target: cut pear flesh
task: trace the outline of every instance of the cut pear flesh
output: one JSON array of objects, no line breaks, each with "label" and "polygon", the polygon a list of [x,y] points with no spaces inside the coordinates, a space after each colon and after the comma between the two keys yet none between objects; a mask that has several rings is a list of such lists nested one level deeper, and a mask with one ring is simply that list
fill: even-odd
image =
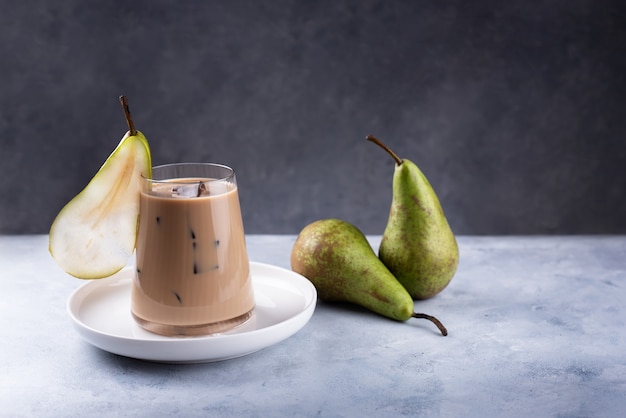
[{"label": "cut pear flesh", "polygon": [[149,145],[144,135],[137,131],[135,135],[126,134],[96,174],[82,191],[71,200],[58,214],[51,227],[49,237],[49,252],[61,268],[70,275],[84,279],[96,279],[110,276],[123,268],[128,262],[135,249],[139,211],[139,199],[142,177],[151,177],[151,159]]}]

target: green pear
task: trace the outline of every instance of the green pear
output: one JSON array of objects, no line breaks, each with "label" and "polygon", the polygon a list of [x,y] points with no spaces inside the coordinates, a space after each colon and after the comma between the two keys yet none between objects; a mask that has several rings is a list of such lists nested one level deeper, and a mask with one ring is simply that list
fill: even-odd
[{"label": "green pear", "polygon": [[336,219],[322,219],[307,225],[299,234],[291,253],[291,269],[309,279],[315,286],[321,300],[347,302],[359,305],[385,317],[400,321],[405,321],[412,317],[427,319],[433,322],[445,337],[447,331],[440,321],[429,315],[414,312],[414,302],[409,294],[379,259],[361,231],[350,223]]},{"label": "green pear", "polygon": [[459,253],[456,239],[449,225],[436,194],[422,171],[412,162],[406,159],[401,159],[389,148],[375,137],[368,135],[367,139],[377,144],[390,154],[396,162],[392,185],[393,189],[392,201],[388,220],[379,249],[379,258],[397,279],[408,291],[414,299],[426,299],[438,294],[447,286],[455,274],[459,259]]},{"label": "green pear", "polygon": [[139,213],[139,199],[142,177],[151,178],[151,157],[149,145],[145,136],[134,128],[125,96],[121,96],[120,100],[130,129],[84,189],[62,208],[52,224],[49,235],[49,251],[56,262],[64,271],[73,276],[85,279],[95,279],[110,276],[123,268],[127,263],[135,248]]}]

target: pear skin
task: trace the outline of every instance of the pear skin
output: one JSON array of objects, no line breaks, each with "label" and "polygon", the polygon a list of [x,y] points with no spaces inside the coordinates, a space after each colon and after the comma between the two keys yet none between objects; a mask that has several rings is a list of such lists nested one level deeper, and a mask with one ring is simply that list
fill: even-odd
[{"label": "pear skin", "polygon": [[440,321],[430,315],[415,313],[413,299],[379,259],[362,232],[352,224],[338,219],[322,219],[309,224],[300,232],[291,252],[291,269],[309,279],[315,286],[320,300],[346,302],[359,305],[380,315],[399,321],[405,321],[412,317],[427,319],[434,323],[443,335],[447,335],[447,331]]},{"label": "pear skin", "polygon": [[370,135],[366,138],[379,145],[393,157],[396,163],[393,178],[393,192],[388,221],[383,234],[378,254],[380,259],[414,299],[427,299],[439,293],[448,285],[455,274],[459,260],[459,251],[455,236],[449,225],[436,193],[423,173],[414,163],[406,159],[401,159],[379,140]]},{"label": "pear skin", "polygon": [[96,279],[110,276],[123,268],[127,263],[135,248],[139,213],[139,199],[142,177],[151,177],[151,157],[150,150],[146,137],[140,132],[134,129],[125,98],[121,97],[122,105],[125,109],[129,130],[84,189],[62,208],[51,225],[49,236],[49,252],[60,267],[70,275],[83,279]]}]

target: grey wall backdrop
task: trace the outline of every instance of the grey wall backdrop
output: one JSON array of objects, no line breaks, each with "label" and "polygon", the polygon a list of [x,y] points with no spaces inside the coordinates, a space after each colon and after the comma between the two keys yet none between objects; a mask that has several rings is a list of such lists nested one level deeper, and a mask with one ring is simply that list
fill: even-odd
[{"label": "grey wall backdrop", "polygon": [[155,164],[183,161],[212,161],[232,165],[237,171],[247,233],[295,233],[317,218],[336,217],[350,221],[367,233],[381,234],[386,223],[391,195],[392,159],[363,138],[370,132],[384,140],[401,156],[415,161],[431,180],[456,234],[626,233],[626,146],[626,9],[624,1],[582,0],[524,1],[378,1],[374,0],[270,1],[56,1],[37,0],[17,2],[0,1],[0,234],[46,233],[57,211],[86,185],[126,130],[117,95],[127,94],[137,127],[150,139]]}]

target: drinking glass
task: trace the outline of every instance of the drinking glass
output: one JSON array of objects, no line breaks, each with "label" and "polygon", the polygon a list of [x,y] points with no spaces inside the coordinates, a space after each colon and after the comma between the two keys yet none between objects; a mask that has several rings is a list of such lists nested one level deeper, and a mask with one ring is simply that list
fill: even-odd
[{"label": "drinking glass", "polygon": [[131,311],[136,322],[146,330],[163,335],[204,335],[225,332],[242,324],[252,317],[255,304],[235,173],[230,167],[211,163],[178,163],[154,167],[152,178],[144,178],[140,198],[140,209],[136,255],[136,272],[133,282],[131,298]]}]

